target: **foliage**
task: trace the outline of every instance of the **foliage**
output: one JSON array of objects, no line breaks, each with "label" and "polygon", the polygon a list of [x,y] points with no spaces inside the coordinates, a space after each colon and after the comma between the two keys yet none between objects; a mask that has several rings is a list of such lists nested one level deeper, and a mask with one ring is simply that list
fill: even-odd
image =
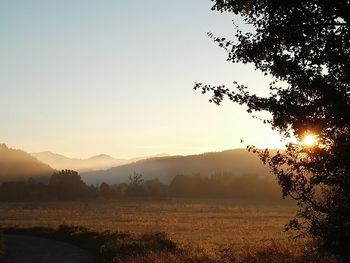
[{"label": "foliage", "polygon": [[100,195],[105,198],[110,198],[111,196],[111,190],[108,184],[104,182],[102,183],[101,184],[99,188]]},{"label": "foliage", "polygon": [[17,181],[19,182],[5,182],[0,185],[0,200],[3,201],[70,201],[96,198],[98,192],[96,188],[92,186],[88,186],[82,181],[80,176],[77,172],[69,170],[63,170],[60,172],[56,172],[51,176],[48,184],[41,183],[30,177],[27,182]]},{"label": "foliage", "polygon": [[98,188],[94,186],[87,186],[82,180],[80,176],[77,172],[70,170],[64,170],[54,173],[50,178],[48,184],[41,183],[30,177],[27,182],[20,181],[12,182],[5,182],[0,185],[0,201],[66,201],[91,200],[100,198],[107,199],[164,199],[166,196],[166,186],[156,179],[154,180],[143,181],[141,173],[133,176],[129,184],[111,185],[111,186],[104,182]]},{"label": "foliage", "polygon": [[272,155],[265,151],[260,151],[254,148],[249,149],[260,153],[262,160],[269,165],[272,171],[277,177],[285,196],[290,196],[297,200],[300,208],[296,218],[290,222],[289,228],[299,230],[301,234],[307,235],[317,239],[320,250],[334,252],[345,261],[350,260],[350,105],[350,2],[346,0],[332,1],[328,0],[294,1],[266,0],[257,1],[245,0],[216,0],[212,9],[222,12],[230,12],[242,16],[245,22],[253,26],[254,30],[245,32],[237,28],[235,40],[229,40],[209,34],[216,42],[228,52],[228,60],[232,62],[251,63],[266,75],[272,76],[273,80],[269,86],[269,96],[263,97],[250,93],[247,87],[236,83],[236,90],[232,91],[224,86],[214,86],[197,83],[194,89],[201,89],[203,93],[213,92],[211,101],[219,105],[226,96],[232,101],[248,107],[248,112],[268,111],[273,117],[264,121],[285,136],[294,136],[300,140],[307,133],[316,134],[318,143],[312,147],[290,143],[285,151]]},{"label": "foliage", "polygon": [[146,196],[145,190],[142,186],[142,184],[144,181],[143,177],[142,179],[142,174],[137,174],[139,173],[134,172],[133,175],[129,175],[129,184],[125,192],[126,196],[133,198],[141,198],[145,196]]},{"label": "foliage", "polygon": [[142,185],[140,184],[144,181],[142,177],[142,174],[137,174],[139,173],[134,172],[134,174],[129,176],[129,180],[131,185],[136,186]]},{"label": "foliage", "polygon": [[174,178],[169,186],[169,191],[168,189],[169,196],[177,197],[196,198],[226,198],[252,200],[281,200],[281,194],[277,183],[269,178],[256,175],[232,175],[232,173],[216,173],[209,177],[199,175],[199,174],[190,176],[178,175]]},{"label": "foliage", "polygon": [[253,200],[281,200],[280,191],[277,183],[266,176],[250,175],[234,175],[231,173],[217,173],[210,176],[202,176],[199,174],[195,174],[187,176],[183,175],[176,175],[169,185],[165,185],[157,179],[144,181],[141,174],[134,175],[128,184],[124,183],[117,185],[112,185],[102,182],[98,188],[91,186],[87,186],[81,179],[77,172],[67,170],[53,174],[47,185],[39,182],[31,178],[26,182],[6,182],[0,185],[0,200],[5,201],[68,201],[102,199],[110,200],[115,199],[128,199],[139,200],[158,199],[175,198],[179,197],[184,198],[223,198]]},{"label": "foliage", "polygon": [[88,187],[81,179],[80,175],[76,171],[68,170],[63,170],[60,172],[54,173],[51,177],[49,182],[48,187],[53,195],[59,200],[63,201],[67,200],[72,200],[85,199],[93,197],[95,193],[94,193],[96,189]]},{"label": "foliage", "polygon": [[282,262],[299,263],[326,263],[336,262],[336,260],[330,257],[326,258],[316,258],[313,254],[305,251],[301,253],[290,248],[274,242],[269,242],[261,246],[253,247],[246,247],[243,252],[238,252],[233,247],[227,246],[214,251],[210,251],[199,249],[184,248],[170,240],[165,233],[158,232],[139,235],[138,236],[125,232],[110,232],[112,231],[98,232],[92,231],[82,227],[76,226],[61,225],[56,229],[42,227],[26,228],[10,228],[4,229],[6,234],[13,234],[28,235],[53,239],[73,244],[78,246],[88,251],[94,255],[97,262],[130,263],[149,263],[153,262],[164,263],[200,263],[204,262],[213,263],[254,263],[258,262],[267,263],[278,263]]},{"label": "foliage", "polygon": [[99,232],[91,231],[85,228],[77,226],[61,225],[56,229],[42,227],[24,228],[8,228],[4,230],[5,233],[12,234],[29,235],[53,239],[73,244],[85,249],[94,255],[99,262],[110,262],[114,259],[123,258],[133,256],[141,256],[147,253],[163,251],[161,252],[174,252],[177,248],[176,244],[167,238],[166,234],[160,232],[144,234],[139,236],[136,236],[126,232],[110,232],[112,231]]},{"label": "foliage", "polygon": [[4,257],[5,253],[5,247],[3,239],[1,235],[0,236],[0,262],[3,257]]}]

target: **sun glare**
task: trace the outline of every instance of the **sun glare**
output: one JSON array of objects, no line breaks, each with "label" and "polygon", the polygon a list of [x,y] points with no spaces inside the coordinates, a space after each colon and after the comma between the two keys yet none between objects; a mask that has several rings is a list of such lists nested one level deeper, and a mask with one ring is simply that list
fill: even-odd
[{"label": "sun glare", "polygon": [[315,136],[311,134],[307,134],[304,138],[302,142],[305,146],[311,146],[315,145],[317,141]]}]

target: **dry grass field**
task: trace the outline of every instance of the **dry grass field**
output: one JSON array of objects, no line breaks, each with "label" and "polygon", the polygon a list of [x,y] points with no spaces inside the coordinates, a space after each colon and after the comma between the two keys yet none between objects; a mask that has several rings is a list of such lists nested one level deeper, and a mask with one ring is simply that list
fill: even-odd
[{"label": "dry grass field", "polygon": [[272,203],[236,201],[230,200],[167,200],[165,201],[114,201],[43,203],[0,203],[0,223],[1,227],[17,226],[22,227],[42,226],[47,227],[56,227],[61,224],[83,226],[93,230],[103,231],[107,230],[120,231],[127,231],[138,234],[157,231],[166,232],[171,239],[184,245],[209,249],[224,245],[239,246],[262,244],[272,240],[282,243],[289,242],[289,235],[283,232],[283,227],[294,214],[296,208],[290,202]]}]

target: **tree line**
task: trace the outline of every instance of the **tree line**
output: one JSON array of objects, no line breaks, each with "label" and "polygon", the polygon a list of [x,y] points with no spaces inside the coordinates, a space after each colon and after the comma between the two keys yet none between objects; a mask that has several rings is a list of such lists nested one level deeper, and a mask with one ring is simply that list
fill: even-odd
[{"label": "tree line", "polygon": [[201,176],[200,174],[188,175],[176,175],[168,186],[156,179],[144,181],[141,174],[135,173],[129,176],[129,182],[110,185],[104,182],[99,185],[89,185],[85,184],[77,172],[70,170],[63,170],[53,174],[47,183],[39,182],[32,178],[29,179],[25,182],[5,182],[0,185],[0,201],[72,201],[102,199],[155,199],[178,198],[226,198],[249,199],[281,199],[281,193],[275,181],[255,175],[236,176],[231,173],[219,173],[208,176]]}]

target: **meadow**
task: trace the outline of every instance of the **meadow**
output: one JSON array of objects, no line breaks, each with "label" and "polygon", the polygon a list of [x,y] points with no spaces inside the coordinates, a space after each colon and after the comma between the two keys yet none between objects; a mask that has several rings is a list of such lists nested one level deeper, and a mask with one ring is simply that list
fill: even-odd
[{"label": "meadow", "polygon": [[170,239],[185,246],[210,249],[226,245],[237,247],[254,244],[262,244],[271,240],[281,243],[289,242],[291,235],[283,231],[283,227],[294,214],[296,210],[295,206],[289,202],[272,202],[221,200],[214,200],[204,199],[200,200],[178,199],[171,200],[151,201],[106,201],[82,202],[63,202],[51,203],[47,202],[25,203],[0,203],[0,226],[5,227],[32,227],[36,226],[45,227],[56,227],[62,224],[82,226],[95,231],[125,231],[136,234],[141,234],[149,232],[166,232]]}]

